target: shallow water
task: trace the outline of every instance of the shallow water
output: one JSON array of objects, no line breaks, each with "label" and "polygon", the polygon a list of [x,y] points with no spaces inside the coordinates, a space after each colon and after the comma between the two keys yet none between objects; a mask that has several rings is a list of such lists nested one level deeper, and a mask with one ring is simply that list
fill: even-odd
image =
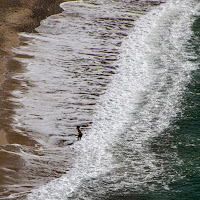
[{"label": "shallow water", "polygon": [[[35,171],[36,177],[31,185],[40,187],[29,194],[28,199],[136,199],[172,199],[181,197],[180,187],[184,187],[181,182],[188,176],[184,172],[185,162],[184,152],[181,152],[181,137],[180,130],[185,131],[183,121],[188,104],[187,99],[191,83],[195,80],[198,67],[198,56],[194,49],[194,31],[191,27],[195,19],[194,15],[198,15],[198,1],[171,1],[152,7],[152,3],[125,1],[108,1],[84,1],[64,3],[60,6],[65,10],[61,14],[50,17],[42,22],[37,34],[21,34],[22,39],[26,37],[27,43],[14,50],[18,58],[25,66],[24,73],[14,73],[12,78],[21,83],[20,89],[13,91],[11,100],[16,105],[12,126],[13,130],[20,134],[30,138],[38,144],[34,147],[16,146],[15,154],[19,155],[23,161],[26,170]],[[76,125],[82,125],[84,136],[82,140],[69,147],[65,144],[76,140]],[[59,176],[62,176],[41,187],[40,184]],[[28,58],[20,58],[23,53]],[[40,180],[49,175],[49,179]]]}]

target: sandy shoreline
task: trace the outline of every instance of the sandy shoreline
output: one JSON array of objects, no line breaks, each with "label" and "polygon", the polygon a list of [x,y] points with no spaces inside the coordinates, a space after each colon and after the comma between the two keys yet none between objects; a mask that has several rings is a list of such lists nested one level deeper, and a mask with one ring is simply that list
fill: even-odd
[{"label": "sandy shoreline", "polygon": [[[15,61],[10,61],[14,55],[9,49],[18,45],[19,41],[18,32],[35,32],[35,28],[39,26],[41,20],[53,14],[62,12],[62,10],[59,6],[60,3],[68,1],[66,0],[14,0],[16,1],[11,0],[7,0],[0,3],[0,18],[1,22],[0,27],[0,94],[0,98],[2,102],[0,102],[0,106],[2,117],[0,117],[2,124],[0,124],[0,145],[12,143],[12,138],[10,142],[8,137],[6,136],[8,132],[3,124],[8,124],[5,126],[9,126],[9,122],[3,122],[9,118],[7,115],[12,115],[12,111],[13,105],[9,105],[8,96],[9,96],[8,91],[14,89],[6,79],[13,70],[20,68],[20,63]],[[152,7],[161,3],[156,1],[154,2],[148,2]],[[9,112],[5,111],[4,102],[6,102],[6,107],[9,107]],[[14,86],[18,85],[15,82]]]},{"label": "sandy shoreline", "polygon": [[[14,108],[17,106],[11,101],[12,97],[12,91],[16,90],[20,86],[20,82],[12,78],[12,75],[16,72],[23,72],[23,67],[21,63],[13,59],[16,55],[9,50],[21,43],[23,44],[23,39],[19,42],[18,32],[35,32],[35,28],[39,26],[41,20],[53,14],[62,12],[62,10],[59,6],[60,3],[68,1],[66,0],[7,0],[0,3],[0,18],[1,22],[0,27],[1,32],[0,37],[0,110],[1,113],[0,118],[1,121],[0,126],[0,151],[0,157],[1,161],[0,168],[0,199],[11,194],[20,193],[20,192],[25,193],[39,183],[43,181],[46,182],[53,177],[58,177],[64,172],[54,169],[43,171],[46,169],[26,169],[23,158],[21,158],[17,153],[24,147],[28,149],[28,153],[30,146],[31,152],[34,151],[35,141],[28,137],[29,131],[28,133],[21,127],[24,135],[15,132],[11,126],[13,120]],[[17,55],[23,58],[26,55]],[[157,5],[156,1],[154,5]],[[46,161],[44,160],[44,166]]]},{"label": "sandy shoreline", "polygon": [[[35,32],[35,28],[39,26],[41,20],[53,14],[62,12],[62,10],[58,5],[66,0],[7,0],[5,1],[0,1],[0,70],[0,113],[1,111],[0,120],[1,120],[0,127],[0,149],[3,151],[0,151],[0,158],[1,162],[0,167],[0,198],[7,196],[12,193],[8,188],[19,181],[18,172],[23,168],[21,160],[18,156],[3,152],[5,148],[14,148],[8,144],[34,145],[34,141],[32,141],[27,137],[18,134],[14,132],[11,126],[12,120],[12,116],[14,113],[14,107],[13,102],[10,100],[12,96],[11,92],[19,87],[20,83],[12,79],[12,74],[16,72],[20,72],[24,69],[21,63],[13,59],[14,55],[10,50],[11,48],[16,46],[20,43],[18,35],[19,32]],[[13,169],[12,172],[6,171],[3,169]]]},{"label": "sandy shoreline", "polygon": [[[8,96],[4,94],[5,90],[11,87],[4,87],[4,84],[6,84],[6,76],[8,76],[9,72],[8,68],[6,63],[8,62],[8,58],[13,56],[13,53],[9,49],[18,45],[19,41],[18,32],[34,32],[35,28],[39,26],[41,20],[53,14],[62,12],[62,10],[59,6],[60,3],[64,2],[64,0],[31,0],[33,1],[25,0],[7,0],[0,3],[0,18],[1,22],[0,27],[0,82],[0,90],[2,94],[1,101],[5,101],[4,97]],[[6,144],[10,143],[6,136],[7,132],[3,124],[0,127],[0,145]],[[7,119],[8,117],[3,116],[1,120]],[[9,62],[9,64],[14,65],[15,62]],[[10,66],[11,68],[15,68],[15,66]],[[2,106],[0,109],[4,109]],[[5,111],[1,112],[5,114]],[[8,113],[11,114],[11,112]]]}]

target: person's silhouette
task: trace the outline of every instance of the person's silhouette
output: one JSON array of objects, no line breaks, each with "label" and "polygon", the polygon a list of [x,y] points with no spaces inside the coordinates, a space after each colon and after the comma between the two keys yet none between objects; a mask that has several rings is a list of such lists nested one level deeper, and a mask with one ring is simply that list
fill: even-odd
[{"label": "person's silhouette", "polygon": [[80,126],[77,126],[78,136],[77,140],[81,140],[82,134],[81,129],[80,131]]}]

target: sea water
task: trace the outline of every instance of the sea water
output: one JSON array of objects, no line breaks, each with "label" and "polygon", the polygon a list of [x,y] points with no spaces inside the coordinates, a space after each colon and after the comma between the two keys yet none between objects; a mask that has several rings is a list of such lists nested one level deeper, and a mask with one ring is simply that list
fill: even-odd
[{"label": "sea water", "polygon": [[[25,54],[32,58],[23,59],[17,58],[27,67],[23,74],[16,74],[12,77],[21,81],[21,89],[13,91],[13,100],[18,106],[15,110],[13,128],[21,134],[27,134],[39,144],[38,151],[44,153],[42,157],[24,153],[24,159],[33,167],[35,159],[41,160],[45,159],[57,163],[53,168],[61,164],[63,169],[66,162],[72,162],[70,166],[66,165],[67,172],[60,177],[31,191],[27,198],[31,200],[80,199],[88,200],[109,199],[181,199],[198,199],[200,195],[198,188],[200,183],[199,172],[199,106],[199,76],[198,72],[199,56],[199,2],[194,0],[167,0],[161,4],[154,7],[149,7],[156,1],[113,1],[109,0],[101,1],[96,0],[68,2],[61,4],[64,12],[58,15],[52,16],[41,22],[41,26],[36,29],[38,33],[30,34],[22,33],[20,37],[28,39],[27,44],[13,50],[18,54]],[[81,125],[84,133],[82,140],[70,146],[66,143],[76,140],[76,125]],[[70,153],[73,161],[66,157]],[[48,170],[48,163],[42,166]]]}]

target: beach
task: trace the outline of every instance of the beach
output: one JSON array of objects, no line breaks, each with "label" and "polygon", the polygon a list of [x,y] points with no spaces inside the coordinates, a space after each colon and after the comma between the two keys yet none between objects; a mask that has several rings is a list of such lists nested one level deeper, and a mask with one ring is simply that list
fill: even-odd
[{"label": "beach", "polygon": [[62,10],[59,6],[59,4],[64,1],[58,0],[34,0],[30,1],[26,0],[18,0],[13,2],[12,0],[8,0],[6,1],[0,2],[1,16],[0,14],[1,24],[0,28],[1,32],[0,38],[1,64],[1,78],[0,80],[2,83],[5,78],[3,75],[5,72],[5,67],[4,65],[6,56],[13,55],[9,50],[9,48],[17,45],[19,41],[18,40],[18,32],[34,32],[35,28],[39,25],[41,20],[46,18],[48,16],[57,13],[62,12]]},{"label": "beach", "polygon": [[[0,157],[1,161],[0,168],[0,199],[13,194],[22,193],[31,190],[28,188],[33,188],[47,182],[53,178],[60,177],[68,169],[70,165],[73,156],[69,155],[69,159],[66,159],[69,151],[64,154],[65,150],[61,150],[67,162],[62,161],[55,164],[55,162],[50,163],[52,159],[48,162],[39,158],[36,162],[32,161],[34,166],[29,169],[26,165],[24,155],[20,156],[19,152],[24,152],[29,154],[39,155],[44,153],[37,152],[37,142],[30,136],[36,133],[28,131],[21,124],[20,127],[21,134],[13,128],[12,124],[17,122],[13,118],[17,108],[21,108],[22,106],[13,102],[13,91],[20,90],[24,88],[21,81],[13,77],[14,75],[23,73],[26,67],[15,58],[28,58],[28,55],[18,53],[14,53],[11,50],[19,45],[26,46],[27,38],[19,37],[18,33],[24,32],[29,33],[36,33],[35,28],[39,26],[41,21],[47,17],[56,13],[61,13],[62,9],[58,5],[64,1],[58,0],[34,0],[30,1],[26,0],[18,0],[16,1],[9,0],[0,3],[1,15],[0,14],[1,24],[0,29],[2,34],[0,36],[0,79],[1,85],[0,100],[1,98],[0,105],[1,113],[0,118],[1,122],[0,127]],[[101,86],[104,89],[108,82],[107,77],[113,74],[112,70],[108,69],[107,75],[105,75],[105,83],[100,84],[95,91],[91,91],[92,95],[92,98],[88,97],[88,106],[84,112],[86,112],[85,124],[90,124],[91,122],[92,112],[93,106],[96,102],[98,97],[102,92]],[[134,7],[135,12],[142,13],[148,10],[148,5],[138,3],[138,6]],[[149,1],[149,5],[152,6],[160,4],[157,1],[153,2]],[[106,67],[113,58],[106,60],[108,61],[102,63]],[[69,125],[69,127],[71,122],[66,122],[63,119],[64,126]],[[99,85],[99,81],[98,78],[95,84]],[[93,76],[93,74],[89,74],[88,79]],[[25,84],[31,85],[28,80]],[[113,48],[111,51],[115,54],[115,50]],[[72,11],[72,17],[75,12],[77,11]],[[78,102],[78,109],[79,108],[81,104]],[[101,73],[101,69],[97,65],[97,69],[99,68]],[[77,100],[72,100],[73,105],[75,101]],[[50,134],[53,130],[49,129]],[[97,35],[102,33],[96,32]],[[75,121],[79,120],[74,117]],[[130,19],[130,23],[132,23],[132,19]],[[76,80],[77,79],[71,79],[71,81]],[[88,90],[87,86],[84,90]],[[37,111],[37,107],[33,110]],[[62,81],[60,87],[62,87]],[[119,36],[121,38],[120,33]]]},{"label": "beach", "polygon": [[[58,13],[63,11],[58,5],[64,1],[60,0],[34,0],[30,1],[26,0],[18,0],[13,2],[12,0],[8,0],[6,1],[0,2],[0,8],[1,12],[0,17],[1,22],[0,29],[1,34],[0,35],[0,83],[1,93],[8,92],[7,88],[12,89],[9,85],[4,86],[5,83],[7,83],[5,79],[9,76],[9,68],[20,68],[20,64],[13,61],[8,62],[9,58],[14,54],[9,50],[19,44],[19,39],[18,32],[34,32],[35,28],[39,26],[41,20],[53,14]],[[0,139],[0,145],[10,143],[7,141],[6,134],[1,124]],[[1,98],[3,98],[7,95],[3,94]],[[2,120],[7,117],[4,116]],[[5,123],[1,121],[3,125]],[[6,65],[9,63],[9,66]],[[9,107],[6,108],[9,109]]]},{"label": "beach", "polygon": [[[158,199],[167,200],[198,199],[199,193],[197,189],[199,185],[199,159],[196,155],[200,152],[199,143],[199,64],[200,60],[199,51],[199,22],[200,18],[198,1],[192,0],[89,0],[64,2],[56,0],[14,0],[9,0],[0,4],[1,14],[1,48],[0,129],[0,199],[5,200],[64,200],[68,199],[99,200],[131,200],[136,199],[141,200]],[[77,126],[80,126],[83,136],[81,140],[77,140]]]},{"label": "beach", "polygon": [[[12,59],[14,54],[10,49],[24,42],[19,40],[18,33],[23,32],[35,32],[35,28],[39,26],[40,21],[53,14],[62,12],[62,10],[58,5],[64,1],[60,0],[16,0],[14,1],[10,0],[0,1],[0,22],[1,20],[0,29],[0,95],[0,110],[1,114],[0,118],[1,122],[0,127],[0,145],[1,150],[4,149],[6,144],[15,144],[34,145],[35,143],[31,141],[26,137],[21,136],[13,131],[13,129],[9,126],[12,120],[13,108],[15,107],[10,99],[12,95],[11,92],[19,86],[19,82],[15,81],[11,77],[14,72],[22,70],[22,66],[20,62]],[[0,167],[1,167],[0,174],[0,199],[6,192],[6,186],[16,183],[16,173],[8,172],[5,173],[2,169],[12,166],[14,170],[19,171],[21,166],[22,165],[18,165],[20,159],[16,156],[14,156],[1,152],[0,155],[1,162]],[[22,57],[24,55],[17,55]],[[9,176],[11,178],[5,178]],[[8,193],[5,195],[9,195],[9,191]]]}]

